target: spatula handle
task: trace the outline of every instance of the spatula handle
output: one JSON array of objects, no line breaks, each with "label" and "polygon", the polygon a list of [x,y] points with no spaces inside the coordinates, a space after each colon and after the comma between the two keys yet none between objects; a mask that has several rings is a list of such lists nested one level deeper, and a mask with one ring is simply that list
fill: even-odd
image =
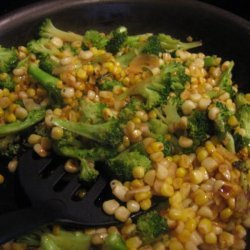
[{"label": "spatula handle", "polygon": [[48,212],[48,208],[43,207],[40,207],[36,208],[29,208],[12,212],[6,214],[0,215],[0,244],[2,244],[10,240],[14,239],[31,232],[31,231],[44,225],[53,222],[57,217],[56,211],[51,210],[49,211]]}]

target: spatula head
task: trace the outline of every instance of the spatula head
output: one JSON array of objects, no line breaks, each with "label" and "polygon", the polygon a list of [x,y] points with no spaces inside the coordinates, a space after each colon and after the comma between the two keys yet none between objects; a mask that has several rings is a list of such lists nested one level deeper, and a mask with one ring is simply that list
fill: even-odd
[{"label": "spatula head", "polygon": [[[99,226],[110,225],[118,223],[113,217],[105,214],[102,209],[102,202],[103,194],[112,194],[107,180],[103,176],[99,176],[95,183],[89,186],[89,184],[80,182],[77,174],[70,174],[65,172],[64,167],[65,160],[63,158],[53,155],[45,158],[41,158],[35,154],[32,150],[29,150],[20,157],[19,164],[19,176],[21,185],[34,207],[49,204],[49,208],[55,204],[55,209],[59,209],[57,221],[82,226]],[[81,199],[76,199],[76,192],[83,187],[86,191],[85,196]]]}]

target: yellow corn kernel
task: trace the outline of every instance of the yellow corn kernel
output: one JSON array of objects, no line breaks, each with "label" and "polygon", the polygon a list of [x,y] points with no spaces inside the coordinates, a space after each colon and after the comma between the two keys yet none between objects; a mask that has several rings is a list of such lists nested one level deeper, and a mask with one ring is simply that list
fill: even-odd
[{"label": "yellow corn kernel", "polygon": [[213,153],[216,149],[214,145],[211,141],[207,141],[205,144],[205,147],[208,152],[209,153]]},{"label": "yellow corn kernel", "polygon": [[182,196],[180,192],[178,191],[176,192],[175,192],[173,196],[169,198],[169,203],[171,206],[172,207],[177,207],[177,208],[182,206],[181,201],[182,203]]},{"label": "yellow corn kernel", "polygon": [[11,94],[10,92],[9,99],[13,102],[15,102],[16,101],[18,97],[17,94],[12,92]]},{"label": "yellow corn kernel", "polygon": [[185,224],[185,228],[191,232],[192,232],[196,229],[197,225],[197,221],[193,218],[189,218],[186,222]]},{"label": "yellow corn kernel", "polygon": [[173,157],[169,156],[167,156],[166,159],[167,160],[171,162],[173,161]]},{"label": "yellow corn kernel", "polygon": [[207,203],[209,200],[208,196],[203,190],[199,189],[195,192],[194,201],[198,206],[201,206]]},{"label": "yellow corn kernel", "polygon": [[200,169],[196,169],[190,172],[190,179],[192,183],[196,184],[200,184],[204,179],[204,174],[201,170],[200,172]]},{"label": "yellow corn kernel", "polygon": [[16,116],[12,113],[7,112],[6,114],[5,112],[5,121],[8,123],[15,122],[16,120]]},{"label": "yellow corn kernel", "polygon": [[0,116],[1,118],[4,114],[4,111],[0,106]]},{"label": "yellow corn kernel", "polygon": [[141,123],[141,119],[139,117],[135,117],[131,120],[136,124],[140,124]]},{"label": "yellow corn kernel", "polygon": [[179,155],[174,155],[173,158],[173,162],[177,163],[179,161],[180,157]]},{"label": "yellow corn kernel", "polygon": [[182,178],[186,176],[188,172],[189,171],[185,168],[177,168],[176,172],[176,176],[180,178]]},{"label": "yellow corn kernel", "polygon": [[144,185],[142,180],[135,179],[135,181],[134,179],[131,183],[131,187],[136,188],[143,187]]},{"label": "yellow corn kernel", "polygon": [[159,142],[153,142],[151,145],[151,147],[154,153],[155,152],[159,152],[163,150],[164,148],[164,147],[163,143]]},{"label": "yellow corn kernel", "polygon": [[217,235],[213,232],[209,232],[209,233],[205,235],[205,242],[208,244],[216,244],[217,242]]},{"label": "yellow corn kernel", "polygon": [[134,167],[132,173],[134,178],[139,179],[143,178],[145,174],[145,169],[141,166],[136,166],[138,167]]},{"label": "yellow corn kernel", "polygon": [[87,75],[86,71],[82,69],[78,69],[76,73],[77,77],[82,80],[86,80],[87,79]]},{"label": "yellow corn kernel", "polygon": [[0,175],[0,184],[3,184],[4,182],[4,177],[1,173]]},{"label": "yellow corn kernel", "polygon": [[230,218],[231,217],[233,213],[232,209],[228,207],[228,208],[223,209],[220,213],[220,217],[222,220],[226,220]]},{"label": "yellow corn kernel", "polygon": [[177,240],[170,240],[168,248],[170,250],[184,250],[184,245],[183,247],[182,243]]},{"label": "yellow corn kernel", "polygon": [[224,161],[224,160],[223,156],[216,151],[214,151],[211,155],[213,159],[219,163],[223,163]]},{"label": "yellow corn kernel", "polygon": [[157,113],[153,110],[148,113],[149,119],[155,119],[157,117]]},{"label": "yellow corn kernel", "polygon": [[36,93],[35,89],[31,88],[28,88],[27,91],[28,96],[31,97],[33,97],[37,94]]},{"label": "yellow corn kernel", "polygon": [[152,204],[151,199],[147,198],[149,199],[142,200],[140,203],[140,206],[142,210],[147,210],[151,208]]},{"label": "yellow corn kernel", "polygon": [[170,196],[174,195],[174,190],[173,186],[166,182],[164,182],[163,185],[162,185],[160,190],[161,194],[162,195],[168,197],[172,197]]},{"label": "yellow corn kernel", "polygon": [[191,235],[191,232],[189,230],[185,229],[184,229],[179,233],[178,238],[182,243],[184,243],[188,241]]},{"label": "yellow corn kernel", "polygon": [[132,237],[126,240],[126,245],[129,250],[132,249],[130,250],[134,249],[138,249],[142,244],[142,242],[141,239],[137,236],[133,236],[135,237]]},{"label": "yellow corn kernel", "polygon": [[59,80],[56,84],[56,87],[60,89],[64,88],[63,87],[63,82]]},{"label": "yellow corn kernel", "polygon": [[181,188],[182,185],[184,180],[183,178],[178,177],[174,179],[173,178],[173,183],[172,184],[175,190],[176,189],[177,190]]},{"label": "yellow corn kernel", "polygon": [[139,202],[146,199],[151,198],[152,195],[150,191],[146,191],[148,192],[140,192],[135,194],[134,196],[136,201]]},{"label": "yellow corn kernel", "polygon": [[235,127],[239,124],[237,119],[236,116],[232,115],[233,116],[230,116],[228,120],[228,124],[232,127]]},{"label": "yellow corn kernel", "polygon": [[10,113],[15,112],[15,111],[18,106],[17,104],[13,103],[8,107],[8,110]]},{"label": "yellow corn kernel", "polygon": [[5,88],[1,91],[3,92],[3,96],[9,96],[10,92],[8,89]]},{"label": "yellow corn kernel", "polygon": [[204,160],[208,155],[208,151],[204,149],[202,149],[198,152],[197,157],[198,161],[201,162],[203,161],[201,160]]},{"label": "yellow corn kernel", "polygon": [[64,132],[62,128],[60,127],[53,127],[51,131],[51,137],[56,140],[58,140],[62,138]]},{"label": "yellow corn kernel", "polygon": [[210,231],[211,233],[212,228],[212,224],[211,220],[207,219],[208,218],[205,218],[201,219],[198,225],[198,229],[200,233],[205,234],[209,233]]}]

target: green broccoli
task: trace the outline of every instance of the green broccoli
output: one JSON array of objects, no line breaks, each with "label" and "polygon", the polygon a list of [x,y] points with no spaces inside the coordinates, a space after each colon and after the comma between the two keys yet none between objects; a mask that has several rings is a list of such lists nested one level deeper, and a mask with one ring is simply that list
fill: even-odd
[{"label": "green broccoli", "polygon": [[29,65],[28,72],[34,79],[38,81],[39,84],[47,90],[48,94],[50,97],[55,103],[56,104],[61,105],[63,102],[62,95],[61,97],[61,92],[59,88],[57,88],[57,85],[60,81],[61,80],[57,78],[46,72],[40,68],[39,67],[37,64],[33,63]]},{"label": "green broccoli", "polygon": [[17,156],[21,148],[20,142],[19,141],[19,137],[14,134],[11,134],[0,138],[0,158],[6,158],[11,159],[15,156]]},{"label": "green broccoli", "polygon": [[70,131],[83,137],[97,142],[103,145],[116,146],[121,143],[123,134],[121,127],[121,126],[118,120],[113,119],[103,123],[96,124],[92,124],[80,122],[74,122],[55,118],[51,121],[53,125],[58,126]]},{"label": "green broccoli", "polygon": [[236,94],[235,99],[235,103],[238,110],[241,106],[242,106],[246,104],[250,105],[250,100],[245,97],[247,96],[243,93],[240,92]]},{"label": "green broccoli", "polygon": [[134,179],[132,174],[133,168],[137,167],[138,166],[142,166],[145,170],[146,171],[150,169],[151,167],[151,162],[148,157],[143,154],[135,149],[130,149],[134,151],[131,151],[128,149],[119,154],[113,158],[109,159],[107,162],[107,168],[108,170],[111,174],[112,175],[120,180],[126,181]]},{"label": "green broccoli", "polygon": [[95,47],[98,49],[105,49],[106,46],[108,42],[107,36],[106,38],[105,34],[98,32],[100,31],[92,30],[88,30],[87,32],[86,30],[84,37],[83,36],[84,43],[88,48]]},{"label": "green broccoli", "polygon": [[230,96],[232,99],[235,95],[235,92],[232,85],[232,70],[234,66],[234,62],[232,60],[226,70],[223,71],[219,78],[218,82],[218,86],[223,90],[230,94]]},{"label": "green broccoli", "polygon": [[34,125],[44,119],[45,115],[45,110],[43,109],[36,109],[31,111],[30,111],[28,115],[25,120],[22,121],[18,120],[14,122],[8,124],[0,125],[0,137],[6,136],[11,134],[15,134],[20,132]]},{"label": "green broccoli", "polygon": [[250,172],[250,162],[249,160],[245,161],[240,160],[238,161],[233,162],[232,166],[233,164],[233,168],[234,167],[240,171],[244,173],[248,173],[249,170]]},{"label": "green broccoli", "polygon": [[174,146],[172,142],[167,140],[165,140],[163,144],[164,144],[164,147],[163,152],[165,156],[169,156],[173,155],[174,151]]},{"label": "green broccoli", "polygon": [[162,48],[160,40],[158,36],[154,35],[150,36],[144,46],[143,45],[142,53],[150,54],[159,55],[159,53],[163,52],[163,48]]},{"label": "green broccoli", "polygon": [[124,54],[117,56],[116,55],[116,60],[119,62],[122,67],[128,67],[128,66],[132,60],[136,57],[138,53],[133,50],[130,50],[130,51]]},{"label": "green broccoli", "polygon": [[36,54],[39,59],[39,66],[44,70],[49,73],[52,73],[55,67],[59,65],[59,58],[61,54],[61,52],[56,46],[52,44],[51,39],[45,38],[41,38],[37,40],[31,40],[27,45],[29,51],[35,54]]},{"label": "green broccoli", "polygon": [[2,47],[0,44],[0,73],[7,73],[11,71],[15,66],[17,61],[18,61],[17,53],[15,48],[8,48]]},{"label": "green broccoli", "polygon": [[89,250],[90,248],[90,243],[91,239],[89,235],[82,233],[84,232],[77,231],[73,232],[69,231],[60,230],[59,234],[55,235],[51,233],[46,233],[42,235],[41,240],[41,250],[67,250],[71,249],[72,250]]},{"label": "green broccoli", "polygon": [[153,242],[157,240],[163,234],[167,233],[168,231],[168,227],[166,219],[159,215],[157,211],[151,211],[147,213],[140,216],[137,221],[136,226],[137,231],[144,243],[148,244]]},{"label": "green broccoli", "polygon": [[112,91],[114,87],[118,86],[122,87],[123,86],[122,83],[113,79],[107,79],[103,80],[103,81],[99,83],[99,89],[102,90],[107,90]]},{"label": "green broccoli", "polygon": [[120,95],[120,98],[123,99],[128,96],[138,95],[143,97],[145,101],[145,110],[149,110],[160,105],[166,101],[169,94],[172,89],[177,94],[183,91],[184,87],[189,78],[187,76],[185,73],[185,69],[183,65],[179,63],[171,63],[164,66],[158,75],[154,76],[136,84],[132,86],[126,91]]},{"label": "green broccoli", "polygon": [[15,85],[10,74],[8,73],[0,73],[0,89],[4,89],[5,88],[10,90],[14,90]]},{"label": "green broccoli", "polygon": [[83,36],[72,32],[67,32],[59,29],[55,27],[50,19],[46,19],[41,26],[40,29],[39,35],[44,38],[50,38],[57,37],[61,39],[65,42],[83,41]]},{"label": "green broccoli", "polygon": [[187,137],[191,138],[193,140],[193,144],[191,148],[190,149],[191,151],[195,151],[195,149],[199,146],[207,139],[209,134],[211,131],[211,121],[208,119],[207,112],[195,110],[192,113],[188,118],[188,126],[186,131],[187,135]]},{"label": "green broccoli", "polygon": [[130,100],[126,106],[121,109],[118,116],[120,120],[125,121],[123,122],[131,120],[135,115],[137,111],[142,110],[143,105],[141,101],[135,97],[131,97]]},{"label": "green broccoli", "polygon": [[166,135],[168,132],[168,125],[165,123],[160,119],[159,119],[153,118],[155,119],[150,119],[148,123],[149,127],[149,129],[153,137],[161,135],[162,136]]},{"label": "green broccoli", "polygon": [[119,52],[126,40],[128,35],[127,34],[127,28],[122,26],[120,27],[119,27],[112,32],[111,33],[111,38],[108,42],[105,48],[106,48],[107,51],[112,53],[113,54],[117,54]]},{"label": "green broccoli", "polygon": [[174,124],[178,124],[179,123],[181,118],[178,111],[181,105],[181,100],[179,97],[175,96],[170,96],[172,97],[169,97],[166,104],[162,104],[160,107],[155,109],[157,115],[168,127],[169,128],[173,127]]},{"label": "green broccoli", "polygon": [[243,148],[246,147],[250,153],[250,104],[243,104],[237,111],[236,116],[240,124],[240,128],[244,129],[244,135],[241,135],[237,133],[234,135],[236,151],[238,151]]},{"label": "green broccoli", "polygon": [[102,103],[98,102],[94,102],[87,99],[81,99],[80,102],[79,109],[81,116],[81,121],[86,123],[95,124],[104,122],[103,113],[104,108],[106,108],[106,105]]},{"label": "green broccoli", "polygon": [[104,243],[102,247],[102,250],[126,250],[127,248],[125,242],[122,238],[120,234],[116,233],[110,233],[105,239]]},{"label": "green broccoli", "polygon": [[182,42],[179,40],[174,38],[169,35],[163,34],[162,33],[158,35],[158,40],[159,38],[161,46],[165,51],[172,52],[180,49],[181,50],[187,50],[201,46],[203,44],[199,41],[191,42]]},{"label": "green broccoli", "polygon": [[220,64],[221,60],[221,58],[220,58],[215,55],[211,56],[206,56],[204,59],[204,66],[205,68],[209,68],[213,66],[218,66]]}]

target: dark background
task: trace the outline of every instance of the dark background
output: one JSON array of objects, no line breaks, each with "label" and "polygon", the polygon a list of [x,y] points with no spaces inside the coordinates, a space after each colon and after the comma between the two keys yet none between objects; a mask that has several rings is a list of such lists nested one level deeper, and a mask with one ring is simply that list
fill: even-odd
[{"label": "dark background", "polygon": [[[250,21],[250,17],[249,8],[247,8],[247,0],[200,0],[200,1],[209,3],[211,4],[227,10],[240,16]],[[0,15],[8,13],[8,12],[17,8],[22,7],[31,3],[45,1],[43,0],[3,0],[1,1]]]}]

